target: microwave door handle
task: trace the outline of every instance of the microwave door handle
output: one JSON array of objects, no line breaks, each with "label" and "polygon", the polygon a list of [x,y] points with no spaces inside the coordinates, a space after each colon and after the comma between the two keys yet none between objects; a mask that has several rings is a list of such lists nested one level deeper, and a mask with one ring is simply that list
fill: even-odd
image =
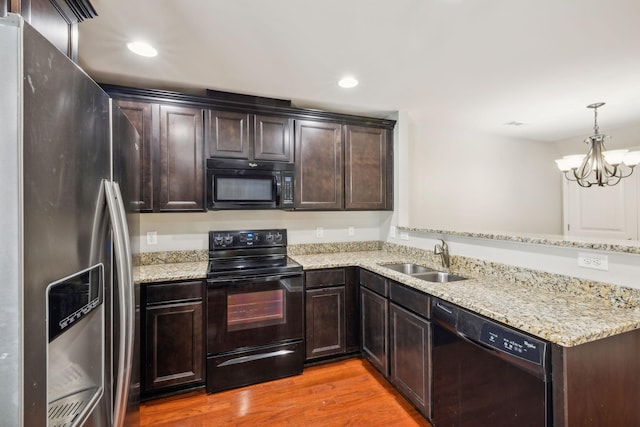
[{"label": "microwave door handle", "polygon": [[277,176],[274,176],[273,179],[276,192],[276,198],[275,203],[276,201],[276,207],[280,207],[281,205],[280,200],[281,202],[281,183]]}]

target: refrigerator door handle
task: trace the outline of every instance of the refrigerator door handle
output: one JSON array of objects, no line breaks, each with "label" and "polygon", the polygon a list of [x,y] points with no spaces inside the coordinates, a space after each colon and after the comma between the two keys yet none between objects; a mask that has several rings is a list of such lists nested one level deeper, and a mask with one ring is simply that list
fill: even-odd
[{"label": "refrigerator door handle", "polygon": [[118,355],[118,371],[116,377],[116,392],[114,398],[114,426],[119,427],[123,426],[127,408],[133,356],[134,334],[134,318],[135,314],[130,245],[128,240],[129,236],[126,218],[126,213],[119,186],[116,182],[104,180],[104,184],[106,199],[113,231],[113,242],[118,279],[118,295],[120,306],[120,323]]}]

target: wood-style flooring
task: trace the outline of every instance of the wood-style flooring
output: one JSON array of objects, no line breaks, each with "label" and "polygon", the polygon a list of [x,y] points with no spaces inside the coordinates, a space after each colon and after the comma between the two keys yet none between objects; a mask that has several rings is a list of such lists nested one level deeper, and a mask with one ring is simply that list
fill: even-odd
[{"label": "wood-style flooring", "polygon": [[177,396],[158,399],[142,403],[140,413],[140,427],[167,427],[172,426],[189,427],[230,426],[295,426],[314,427],[337,426],[400,426],[404,427],[419,426],[430,427],[429,423],[373,368],[366,361],[356,358],[309,367],[301,375],[208,395],[203,391],[193,392]]}]

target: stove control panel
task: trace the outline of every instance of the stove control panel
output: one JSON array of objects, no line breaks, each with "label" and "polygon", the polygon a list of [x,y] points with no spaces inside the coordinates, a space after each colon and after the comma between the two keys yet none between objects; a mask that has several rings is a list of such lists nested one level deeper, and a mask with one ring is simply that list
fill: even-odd
[{"label": "stove control panel", "polygon": [[226,249],[235,248],[285,246],[287,242],[286,233],[286,229],[265,229],[261,230],[247,230],[225,231],[209,231],[209,250]]}]

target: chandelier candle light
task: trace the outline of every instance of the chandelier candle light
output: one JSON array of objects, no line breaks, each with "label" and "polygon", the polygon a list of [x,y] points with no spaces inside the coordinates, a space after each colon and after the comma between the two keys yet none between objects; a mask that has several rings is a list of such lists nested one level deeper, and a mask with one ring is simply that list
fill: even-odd
[{"label": "chandelier candle light", "polygon": [[586,106],[594,110],[594,134],[583,141],[590,147],[587,155],[569,155],[556,160],[558,167],[569,181],[575,181],[582,187],[590,187],[594,185],[603,186],[612,186],[617,184],[621,179],[629,176],[633,173],[634,167],[640,163],[640,151],[631,151],[625,149],[605,151],[604,140],[610,136],[600,134],[597,119],[597,109],[606,103],[600,102]]}]

